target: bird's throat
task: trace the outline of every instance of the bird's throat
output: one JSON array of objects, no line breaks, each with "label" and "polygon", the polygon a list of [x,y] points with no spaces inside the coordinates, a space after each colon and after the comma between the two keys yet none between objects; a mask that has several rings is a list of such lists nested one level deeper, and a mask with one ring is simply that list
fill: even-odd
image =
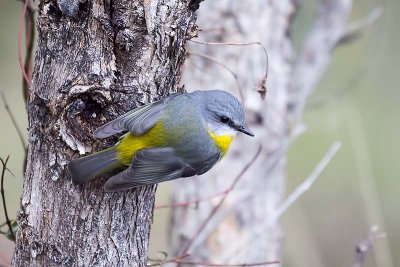
[{"label": "bird's throat", "polygon": [[217,147],[220,149],[221,153],[221,158],[225,156],[227,152],[234,137],[233,135],[226,134],[218,135],[208,130],[208,133],[210,136],[214,141]]}]

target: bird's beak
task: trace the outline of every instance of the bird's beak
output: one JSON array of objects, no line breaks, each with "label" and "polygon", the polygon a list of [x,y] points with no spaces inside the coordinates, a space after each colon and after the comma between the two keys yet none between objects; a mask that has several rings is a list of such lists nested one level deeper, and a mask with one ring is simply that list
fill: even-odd
[{"label": "bird's beak", "polygon": [[238,126],[237,129],[239,131],[250,136],[254,137],[254,133],[246,126]]}]

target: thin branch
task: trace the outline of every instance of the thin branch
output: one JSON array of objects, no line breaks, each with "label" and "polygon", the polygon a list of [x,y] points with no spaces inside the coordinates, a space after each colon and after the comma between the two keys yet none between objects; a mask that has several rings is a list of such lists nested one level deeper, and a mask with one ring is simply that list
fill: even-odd
[{"label": "thin branch", "polygon": [[356,247],[356,253],[355,262],[353,266],[354,267],[362,267],[363,264],[365,260],[366,255],[369,250],[373,245],[373,244],[377,239],[386,238],[386,235],[383,233],[378,233],[379,229],[378,225],[373,225],[375,226],[372,226],[368,234],[368,235],[367,239],[361,241]]},{"label": "thin branch", "polygon": [[195,200],[182,202],[179,202],[171,204],[165,204],[156,206],[155,209],[173,208],[180,207],[187,207],[191,205],[197,205],[201,202],[208,201],[214,198],[223,196],[224,195],[228,194],[231,190],[232,189],[226,189],[226,190],[210,195],[206,197]]},{"label": "thin branch", "polygon": [[[25,0],[22,17],[21,16],[20,26],[18,34],[18,58],[20,67],[25,81],[30,88],[31,84],[31,79],[26,72],[26,69],[22,61],[22,32],[24,28],[25,23],[25,19],[27,12],[29,4],[29,0]],[[32,43],[32,47],[33,49],[33,45]],[[28,39],[27,42],[29,41]],[[25,91],[24,94],[25,96]]]},{"label": "thin branch", "polygon": [[274,221],[278,219],[296,200],[307,191],[308,191],[313,184],[334,156],[341,146],[341,142],[335,142],[329,149],[325,155],[317,165],[312,172],[289,196],[281,205],[277,210],[275,217],[272,221]]},{"label": "thin branch", "polygon": [[242,87],[239,81],[237,74],[225,64],[217,59],[208,55],[201,53],[193,52],[189,52],[189,51],[186,53],[188,57],[189,56],[191,55],[201,57],[208,60],[213,62],[219,65],[229,72],[234,78],[237,85],[240,97],[243,103],[244,97]]},{"label": "thin branch", "polygon": [[[200,227],[192,238],[184,248],[182,254],[184,255],[188,253],[190,249],[194,242],[201,233],[202,233],[206,226],[214,216],[221,207],[223,204],[228,195],[229,194],[225,194],[220,200],[216,206],[214,206],[207,218],[204,220]],[[259,156],[262,150],[262,145],[259,145],[258,149],[254,156],[252,158],[244,167],[238,175],[237,175],[228,189],[229,192],[231,192],[243,176],[247,171],[254,163]]]},{"label": "thin branch", "polygon": [[243,43],[227,42],[208,42],[193,40],[189,40],[192,42],[197,44],[212,45],[218,45],[239,46],[248,46],[255,45],[260,46],[263,50],[265,56],[266,62],[266,67],[265,74],[258,84],[257,89],[257,90],[260,94],[262,99],[264,99],[266,94],[267,89],[266,86],[267,76],[268,78],[269,60],[267,50],[262,44],[261,42],[247,42]]},{"label": "thin branch", "polygon": [[365,17],[348,25],[346,30],[338,41],[337,45],[347,44],[348,43],[356,39],[362,34],[365,29],[366,28],[370,26],[380,17],[383,12],[383,8],[381,6],[377,6]]},{"label": "thin branch", "polygon": [[12,112],[5,97],[4,92],[1,91],[1,96],[6,110],[11,120],[13,125],[16,130],[23,148],[25,152],[27,149],[23,134],[22,133]]},{"label": "thin branch", "polygon": [[176,263],[176,262],[185,258],[189,256],[191,254],[185,254],[185,255],[174,258],[169,260],[158,262],[159,263],[149,264],[147,265],[148,267],[161,266],[168,263]]},{"label": "thin branch", "polygon": [[276,264],[280,264],[280,261],[276,260],[277,261],[268,261],[253,263],[233,264],[219,264],[203,262],[198,262],[182,260],[177,260],[173,262],[175,262],[180,264],[195,265],[199,266],[216,267],[243,267],[258,266],[262,266]]},{"label": "thin branch", "polygon": [[235,42],[208,42],[195,40],[191,40],[189,41],[197,44],[212,45],[218,45],[237,46],[248,46],[255,45],[259,46],[263,49],[266,59],[266,69],[265,76],[269,75],[268,74],[268,54],[266,49],[262,44],[262,43],[257,41],[253,42],[247,42],[243,43]]},{"label": "thin branch", "polygon": [[0,160],[2,164],[1,183],[1,187],[0,189],[3,205],[4,214],[5,216],[7,225],[9,229],[12,240],[15,240],[15,237],[11,223],[11,220],[10,220],[8,215],[6,202],[5,198],[4,185],[5,173],[7,169],[7,165],[9,158],[9,156],[8,155],[5,161],[1,158],[0,159]]},{"label": "thin branch", "polygon": [[[35,24],[34,11],[29,2],[27,9],[27,15],[25,16],[26,32],[26,53],[25,58],[24,67],[27,72],[28,76],[32,81],[32,63],[33,51],[35,39]],[[26,105],[28,103],[29,95],[29,89],[30,85],[23,78],[23,94]]]}]

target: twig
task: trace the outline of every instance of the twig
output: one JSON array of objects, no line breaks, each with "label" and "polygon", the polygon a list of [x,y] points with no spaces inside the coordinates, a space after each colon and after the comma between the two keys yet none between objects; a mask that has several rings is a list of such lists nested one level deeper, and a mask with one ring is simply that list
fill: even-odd
[{"label": "twig", "polygon": [[1,96],[6,110],[11,120],[13,125],[16,130],[23,148],[24,150],[25,152],[26,150],[26,143],[25,143],[23,135],[19,127],[18,126],[17,122],[11,110],[5,97],[4,92],[1,91]]},{"label": "twig", "polygon": [[4,182],[5,174],[6,170],[8,170],[7,165],[9,158],[9,156],[8,155],[5,161],[1,158],[0,159],[0,160],[2,164],[1,183],[1,188],[0,188],[3,205],[4,213],[6,220],[7,225],[9,229],[12,240],[15,240],[15,237],[11,223],[11,222],[8,215],[5,197],[4,186]]},{"label": "twig", "polygon": [[337,45],[347,44],[348,43],[354,40],[362,34],[363,30],[367,27],[372,25],[381,15],[383,11],[383,9],[381,6],[377,6],[365,17],[348,25],[346,30],[338,41]]},{"label": "twig", "polygon": [[373,225],[375,226],[372,226],[368,234],[368,235],[367,239],[361,241],[356,247],[356,251],[355,262],[353,266],[354,267],[362,267],[363,264],[365,260],[366,254],[371,247],[372,247],[374,242],[378,239],[387,237],[384,233],[382,233],[378,234],[379,228],[377,225]]},{"label": "twig", "polygon": [[[18,34],[18,58],[20,67],[25,81],[29,88],[31,85],[31,79],[26,72],[26,67],[22,62],[22,47],[21,49],[22,43],[22,32],[24,28],[25,20],[29,4],[29,0],[25,0],[22,17],[21,16],[20,26]],[[30,47],[31,51],[33,48],[33,42],[31,46],[30,44],[30,40],[27,40],[28,45],[28,49]],[[27,55],[29,57],[28,59],[32,56],[30,55],[29,54],[29,49]],[[27,96],[25,96],[25,101],[27,100]],[[28,95],[24,92],[24,96]],[[25,84],[24,86],[24,90],[25,90]]]},{"label": "twig", "polygon": [[[25,70],[28,71],[28,77],[30,77],[30,82],[32,79],[32,59],[35,37],[35,24],[34,11],[30,4],[28,4],[27,11],[27,16],[25,16],[25,21],[26,25],[28,25],[26,28],[26,52],[24,66]],[[23,94],[26,105],[28,103],[29,95],[29,84],[23,78]]]},{"label": "twig", "polygon": [[207,201],[217,197],[220,197],[227,194],[231,191],[230,189],[226,189],[226,190],[210,195],[206,197],[195,200],[182,202],[179,202],[171,204],[165,204],[156,206],[155,209],[173,208],[180,207],[187,207],[191,205],[196,205],[200,203],[201,202]]},{"label": "twig", "polygon": [[189,56],[191,55],[201,57],[213,62],[219,65],[229,72],[234,78],[237,85],[240,97],[243,103],[244,97],[242,87],[239,81],[237,74],[225,64],[217,59],[208,55],[202,53],[194,52],[189,52],[189,51],[185,53]]},{"label": "twig", "polygon": [[341,146],[341,142],[335,142],[329,149],[328,151],[311,173],[289,196],[281,205],[278,209],[272,222],[276,220],[304,193],[309,190],[312,185],[334,156]]},{"label": "twig", "polygon": [[177,260],[173,262],[182,264],[193,265],[201,266],[214,267],[243,267],[258,266],[262,266],[275,264],[279,264],[281,262],[277,260],[275,261],[268,261],[253,263],[245,264],[247,263],[239,264],[219,264],[203,262],[198,262],[182,260]]},{"label": "twig", "polygon": [[264,77],[261,79],[258,85],[257,90],[260,94],[262,99],[264,100],[267,89],[265,84],[268,76],[269,62],[268,54],[266,49],[262,44],[261,42],[248,42],[244,43],[224,42],[208,42],[193,40],[189,40],[192,42],[197,44],[212,45],[218,45],[239,46],[246,46],[255,45],[260,46],[263,50],[265,55],[266,61],[266,68]]},{"label": "twig", "polygon": [[262,44],[261,42],[256,42],[258,41],[252,42],[239,43],[231,42],[207,42],[195,40],[189,40],[192,42],[197,44],[212,45],[219,45],[238,46],[246,46],[255,45],[259,46],[263,49],[266,59],[266,69],[265,76],[269,75],[268,74],[268,54],[266,49]]},{"label": "twig", "polygon": [[[221,207],[225,200],[228,195],[229,194],[225,194],[220,200],[216,206],[214,206],[207,218],[204,220],[200,227],[192,238],[184,248],[182,254],[185,255],[187,254],[194,242],[197,238],[202,232],[210,221]],[[254,156],[253,157],[244,167],[238,175],[237,175],[228,189],[229,192],[231,192],[239,181],[250,167],[252,166],[260,154],[262,150],[262,145],[259,145],[258,149]]]},{"label": "twig", "polygon": [[168,263],[174,263],[189,256],[191,254],[184,254],[186,255],[180,256],[166,261],[158,262],[160,263],[149,264],[147,265],[148,267],[161,266]]}]

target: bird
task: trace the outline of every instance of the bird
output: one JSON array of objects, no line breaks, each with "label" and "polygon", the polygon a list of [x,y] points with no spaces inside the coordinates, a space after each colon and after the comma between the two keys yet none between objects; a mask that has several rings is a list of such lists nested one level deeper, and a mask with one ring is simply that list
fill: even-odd
[{"label": "bird", "polygon": [[122,167],[127,167],[119,173],[109,178],[104,185],[104,192],[115,192],[143,186],[156,184],[166,181],[203,174],[209,170],[226,155],[232,141],[238,132],[254,137],[253,132],[247,127],[244,109],[240,102],[231,94],[222,90],[199,90],[188,93],[178,93],[172,94],[158,101],[141,106],[124,114],[96,129],[93,134],[95,138],[102,139],[122,132],[126,132],[115,145],[99,152],[70,161],[68,166],[73,182],[77,184],[84,184],[92,179]]}]

